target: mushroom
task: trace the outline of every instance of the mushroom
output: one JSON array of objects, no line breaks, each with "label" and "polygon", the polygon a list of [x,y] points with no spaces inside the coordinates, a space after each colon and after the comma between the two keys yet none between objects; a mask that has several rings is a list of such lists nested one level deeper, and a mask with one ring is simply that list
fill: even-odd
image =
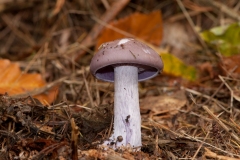
[{"label": "mushroom", "polygon": [[[134,39],[130,38],[125,38],[105,43],[101,45],[98,51],[94,56],[91,61],[90,68],[91,73],[98,79],[110,82],[114,82],[114,130],[109,140],[103,144],[114,144],[110,142],[115,142],[114,148],[121,146],[131,145],[131,147],[141,147],[142,144],[141,139],[141,118],[139,104],[138,81],[143,81],[151,78],[157,75],[162,71],[163,67],[163,63],[160,56],[151,48],[144,44]],[[120,135],[122,141],[118,140]]]}]

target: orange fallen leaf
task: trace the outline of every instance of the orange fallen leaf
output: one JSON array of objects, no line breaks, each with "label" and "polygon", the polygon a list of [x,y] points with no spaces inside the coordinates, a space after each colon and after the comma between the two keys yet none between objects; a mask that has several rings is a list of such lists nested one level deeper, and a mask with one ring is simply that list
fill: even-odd
[{"label": "orange fallen leaf", "polygon": [[135,37],[143,40],[156,45],[159,45],[162,39],[162,31],[163,33],[162,23],[161,12],[158,10],[152,12],[148,14],[136,13],[132,14],[129,16],[124,18],[117,21],[115,21],[109,24],[112,27],[108,28],[105,28],[102,33],[98,39],[96,47],[98,48],[101,44],[110,41],[126,37]]},{"label": "orange fallen leaf", "polygon": [[[12,63],[8,60],[4,59],[1,59],[0,62],[0,94],[4,94],[7,93],[11,96],[29,92],[34,90],[37,89],[44,87],[46,84],[41,75],[36,73],[29,74],[27,73],[22,73],[17,63]],[[39,94],[40,95],[35,95],[32,97],[36,98],[44,104],[48,104],[52,103],[55,99],[58,92],[58,87],[53,87],[45,93]]]}]

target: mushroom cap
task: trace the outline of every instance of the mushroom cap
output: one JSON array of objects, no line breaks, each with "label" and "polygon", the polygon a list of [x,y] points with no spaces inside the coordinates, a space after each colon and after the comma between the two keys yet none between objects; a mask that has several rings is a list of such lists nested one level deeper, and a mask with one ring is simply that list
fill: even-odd
[{"label": "mushroom cap", "polygon": [[114,82],[114,67],[121,65],[129,65],[138,67],[138,81],[143,81],[151,78],[157,75],[163,70],[163,62],[160,56],[151,48],[143,43],[131,38],[126,38],[104,43],[100,46],[98,52],[94,56],[91,61],[90,68],[91,73],[97,78],[105,81]]}]

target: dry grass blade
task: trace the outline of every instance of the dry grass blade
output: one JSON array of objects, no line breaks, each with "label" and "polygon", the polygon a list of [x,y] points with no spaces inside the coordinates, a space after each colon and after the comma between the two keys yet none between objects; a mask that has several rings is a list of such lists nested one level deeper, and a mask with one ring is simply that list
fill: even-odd
[{"label": "dry grass blade", "polygon": [[13,33],[24,41],[31,46],[37,45],[36,44],[36,42],[32,39],[30,35],[26,35],[28,34],[22,32],[16,27],[15,26],[14,21],[12,21],[12,18],[7,15],[2,15],[2,18],[4,21],[13,32]]},{"label": "dry grass blade", "polygon": [[212,6],[217,10],[219,11],[220,10],[230,17],[238,21],[240,20],[240,16],[239,12],[235,12],[232,8],[230,8],[223,3],[216,1],[211,1],[203,0],[204,2]]},{"label": "dry grass blade", "polygon": [[207,106],[203,105],[205,106],[202,106],[205,111],[209,114],[210,114],[212,118],[214,118],[221,127],[228,133],[237,141],[239,146],[240,146],[240,138],[230,129],[216,116],[209,110]]},{"label": "dry grass blade", "polygon": [[[200,96],[201,96],[208,99],[208,100],[212,100],[213,101],[220,106],[218,107],[222,107],[220,108],[222,109],[226,112],[229,113],[231,112],[226,109],[228,106],[229,105],[225,104],[222,102],[218,100],[211,97],[212,96],[205,95],[197,91],[191,89],[185,88],[183,89],[190,93]],[[195,103],[198,105],[200,104]]]},{"label": "dry grass blade", "polygon": [[[196,152],[192,158],[192,160],[194,160],[199,152],[203,145],[203,144],[202,142]],[[204,138],[203,142],[204,141],[205,141],[209,134],[209,131]]]},{"label": "dry grass blade", "polygon": [[74,118],[72,118],[71,121],[72,134],[71,135],[71,143],[73,151],[72,152],[72,158],[73,160],[77,160],[78,158],[78,154],[77,147],[78,143],[79,129],[74,120]]}]

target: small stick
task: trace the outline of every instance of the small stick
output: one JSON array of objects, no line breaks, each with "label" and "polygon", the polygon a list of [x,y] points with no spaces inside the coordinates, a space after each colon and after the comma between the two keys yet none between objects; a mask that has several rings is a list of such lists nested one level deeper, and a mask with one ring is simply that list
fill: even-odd
[{"label": "small stick", "polygon": [[189,14],[184,6],[181,1],[182,0],[176,0],[178,4],[186,18],[188,22],[192,28],[196,35],[198,39],[206,51],[207,49],[207,45],[206,44],[199,35],[198,31],[196,29],[195,25],[192,20],[190,16],[189,15]]},{"label": "small stick", "polygon": [[234,11],[233,9],[228,7],[222,3],[215,1],[204,0],[204,2],[207,2],[205,3],[212,5],[218,12],[219,10],[223,12],[230,17],[238,21],[240,20],[240,16],[238,12]]}]

